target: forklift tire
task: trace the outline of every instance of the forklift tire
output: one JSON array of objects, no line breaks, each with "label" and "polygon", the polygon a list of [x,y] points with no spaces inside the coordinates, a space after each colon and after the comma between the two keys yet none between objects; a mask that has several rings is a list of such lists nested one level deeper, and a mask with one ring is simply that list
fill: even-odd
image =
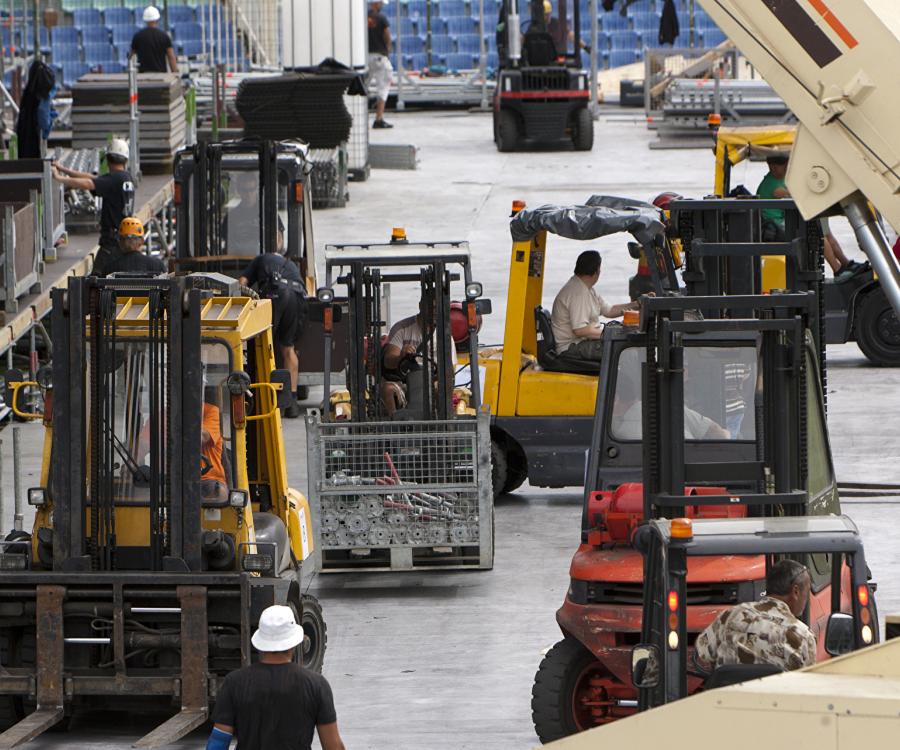
[{"label": "forklift tire", "polygon": [[527,460],[517,445],[506,440],[492,439],[491,446],[492,480],[493,495],[495,500],[501,495],[511,493],[520,487],[527,478]]},{"label": "forklift tire", "polygon": [[874,364],[880,366],[900,366],[900,323],[882,288],[878,287],[869,292],[861,301],[860,308],[856,322],[856,340],[863,354]]},{"label": "forklift tire", "polygon": [[496,139],[497,148],[501,152],[510,152],[515,151],[519,140],[519,132],[518,121],[515,114],[507,110],[501,110],[498,114],[498,119]]},{"label": "forklift tire", "polygon": [[594,137],[593,122],[593,118],[589,108],[585,107],[576,111],[573,118],[573,142],[575,150],[582,151],[590,151],[593,146]]},{"label": "forklift tire", "polygon": [[579,721],[576,715],[575,693],[580,681],[592,664],[597,663],[596,657],[574,638],[566,637],[551,648],[544,657],[535,676],[532,692],[532,717],[535,730],[542,743],[548,743],[591,728],[593,724],[585,726],[587,722]]},{"label": "forklift tire", "polygon": [[305,637],[302,649],[302,666],[313,671],[321,673],[324,662],[325,651],[327,643],[327,628],[324,618],[321,605],[315,597],[307,594],[302,594],[302,609],[301,624],[304,630]]}]

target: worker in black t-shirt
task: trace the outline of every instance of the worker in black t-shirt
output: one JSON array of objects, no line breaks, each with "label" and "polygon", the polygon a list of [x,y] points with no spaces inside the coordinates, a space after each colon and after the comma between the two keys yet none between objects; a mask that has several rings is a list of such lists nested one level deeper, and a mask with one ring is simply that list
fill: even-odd
[{"label": "worker in black t-shirt", "polygon": [[261,296],[272,301],[273,339],[282,357],[282,366],[290,372],[292,392],[292,404],[283,410],[283,415],[288,418],[298,418],[303,411],[295,399],[299,373],[299,361],[295,348],[295,344],[301,333],[306,304],[304,286],[297,265],[284,255],[286,251],[283,229],[279,222],[276,248],[256,256],[242,273],[239,282],[245,286],[255,286]]},{"label": "worker in black t-shirt", "polygon": [[178,73],[177,62],[171,39],[168,34],[157,27],[160,17],[159,10],[152,5],[144,9],[143,18],[146,27],[135,34],[132,38],[130,55],[137,55],[140,73],[169,72]]},{"label": "worker in black t-shirt", "polygon": [[54,163],[53,168],[53,177],[68,189],[89,191],[102,200],[100,224],[99,250],[95,259],[92,274],[102,276],[106,274],[105,268],[112,259],[119,254],[118,230],[123,218],[134,214],[135,187],[132,175],[127,171],[128,157],[128,145],[123,139],[113,138],[106,152],[106,159],[109,170],[107,175],[96,176],[64,167]]},{"label": "worker in black t-shirt", "polygon": [[228,674],[219,689],[212,716],[214,726],[206,746],[207,750],[228,750],[233,736],[237,738],[237,750],[273,750],[278,747],[294,750],[310,750],[315,730],[323,750],[345,750],[339,732],[331,687],[322,675],[304,668],[295,662],[295,649],[304,642],[304,631],[296,621],[292,609],[286,606],[276,605],[267,608],[261,614],[257,631],[252,636],[251,643],[259,653],[259,661]]},{"label": "worker in black t-shirt", "polygon": [[369,90],[374,92],[376,100],[375,105],[376,116],[372,128],[384,129],[394,127],[384,120],[384,112],[392,81],[393,67],[389,57],[392,45],[392,39],[387,18],[381,11],[389,0],[370,0],[367,20],[368,26],[368,78],[367,83]]},{"label": "worker in black t-shirt", "polygon": [[140,220],[135,217],[127,217],[122,220],[119,229],[120,254],[109,263],[106,268],[106,274],[110,275],[114,273],[151,273],[157,275],[166,273],[166,267],[162,260],[148,255],[142,251],[144,242],[144,229]]}]

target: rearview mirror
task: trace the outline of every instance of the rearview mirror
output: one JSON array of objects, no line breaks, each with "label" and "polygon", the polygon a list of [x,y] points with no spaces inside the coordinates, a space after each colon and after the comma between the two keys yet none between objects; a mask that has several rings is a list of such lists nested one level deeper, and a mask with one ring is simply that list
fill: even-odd
[{"label": "rearview mirror", "polygon": [[291,377],[290,372],[286,369],[279,369],[271,371],[270,379],[270,383],[275,384],[281,384],[281,389],[277,391],[277,405],[279,409],[285,409],[291,406],[293,402],[293,395],[291,385]]},{"label": "rearview mirror", "polygon": [[642,248],[640,244],[636,242],[628,242],[627,247],[629,254],[632,259],[639,260],[642,252]]},{"label": "rearview mirror", "polygon": [[660,676],[660,660],[657,646],[649,644],[638,644],[632,650],[632,682],[637,689],[655,688],[659,684]]},{"label": "rearview mirror", "polygon": [[848,653],[854,649],[854,623],[852,615],[844,613],[832,613],[828,619],[826,628],[825,645],[826,652],[833,657]]}]

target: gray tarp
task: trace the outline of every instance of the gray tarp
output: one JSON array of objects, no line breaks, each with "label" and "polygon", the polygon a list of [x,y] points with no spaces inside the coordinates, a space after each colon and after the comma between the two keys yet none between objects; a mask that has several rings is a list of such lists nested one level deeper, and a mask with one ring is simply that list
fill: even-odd
[{"label": "gray tarp", "polygon": [[640,244],[648,244],[665,230],[658,208],[640,201],[608,196],[592,196],[584,206],[559,206],[547,205],[521,211],[510,220],[510,232],[514,241],[527,241],[543,230],[564,237],[577,240],[589,240],[621,232],[629,232]]}]

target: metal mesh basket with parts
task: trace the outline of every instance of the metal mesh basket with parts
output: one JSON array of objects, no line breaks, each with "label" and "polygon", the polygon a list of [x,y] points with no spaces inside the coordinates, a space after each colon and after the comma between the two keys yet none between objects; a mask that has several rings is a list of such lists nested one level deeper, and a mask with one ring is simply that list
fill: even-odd
[{"label": "metal mesh basket with parts", "polygon": [[327,208],[344,207],[349,197],[347,182],[348,178],[347,169],[347,152],[343,146],[335,149],[310,149],[309,154],[309,159],[313,165],[313,169],[310,175],[313,207],[317,209]]},{"label": "metal mesh basket with parts", "polygon": [[489,445],[489,416],[485,413],[476,418],[426,422],[401,421],[369,423],[323,422],[318,414],[307,417],[308,462],[316,548],[320,570],[397,570],[430,567],[449,568],[492,568],[493,555],[493,510]]}]

